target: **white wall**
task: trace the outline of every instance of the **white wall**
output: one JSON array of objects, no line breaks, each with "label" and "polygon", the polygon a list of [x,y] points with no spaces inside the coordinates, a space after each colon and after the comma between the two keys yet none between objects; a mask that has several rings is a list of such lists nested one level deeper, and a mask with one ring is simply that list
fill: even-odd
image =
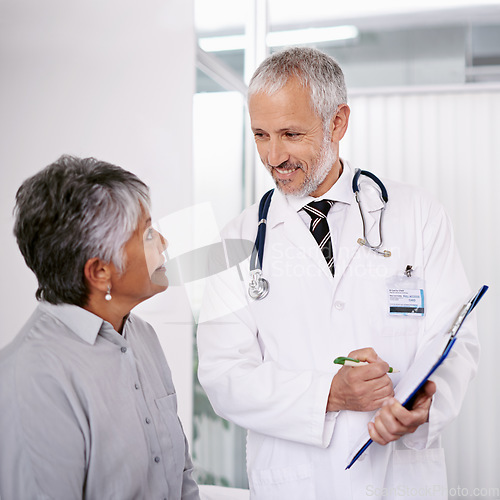
[{"label": "white wall", "polygon": [[[152,187],[154,216],[158,218],[192,203],[192,96],[194,89],[194,36],[192,2],[187,0],[141,0],[88,0],[79,2],[64,0],[1,0],[0,5],[0,231],[2,267],[0,289],[0,348],[11,340],[35,306],[35,279],[25,265],[12,236],[12,211],[15,193],[23,180],[65,153],[96,157],[119,165],[134,172]],[[179,412],[188,436],[191,431],[192,395],[192,326],[189,306],[181,289],[172,289],[139,309],[155,324],[172,369],[179,396]]]},{"label": "white wall", "polygon": [[500,488],[498,472],[500,465],[500,433],[497,422],[500,411],[498,384],[500,377],[500,365],[497,360],[500,349],[500,339],[498,323],[498,309],[500,305],[500,269],[497,264],[500,241],[498,226],[500,212],[497,200],[500,183],[500,151],[498,147],[500,124],[500,84],[487,86],[472,86],[447,88],[393,89],[353,92],[350,97],[351,113],[349,129],[341,146],[341,156],[352,161],[353,166],[372,171],[377,175],[421,186],[436,196],[445,206],[454,224],[456,239],[471,286],[477,290],[483,283],[491,286],[477,310],[482,355],[477,377],[471,384],[459,418],[445,431],[445,446],[449,475],[450,496],[460,496],[457,487],[468,488],[471,498],[475,488]]}]

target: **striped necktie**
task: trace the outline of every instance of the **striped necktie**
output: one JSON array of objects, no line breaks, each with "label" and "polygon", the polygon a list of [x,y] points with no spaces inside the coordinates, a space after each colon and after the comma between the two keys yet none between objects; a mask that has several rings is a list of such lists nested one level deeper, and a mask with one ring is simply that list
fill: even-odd
[{"label": "striped necktie", "polygon": [[333,249],[330,231],[327,220],[327,215],[334,202],[330,200],[322,200],[318,201],[312,202],[303,207],[306,212],[311,216],[310,230],[321,250],[324,256],[328,266],[333,276],[334,276],[334,268]]}]

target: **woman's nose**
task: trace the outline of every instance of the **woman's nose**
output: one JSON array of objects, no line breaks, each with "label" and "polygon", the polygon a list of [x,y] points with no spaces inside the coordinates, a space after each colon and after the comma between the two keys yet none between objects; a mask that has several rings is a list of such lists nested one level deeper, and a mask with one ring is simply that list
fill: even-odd
[{"label": "woman's nose", "polygon": [[157,231],[159,238],[158,237],[159,247],[160,253],[163,253],[168,247],[168,242],[161,233]]}]

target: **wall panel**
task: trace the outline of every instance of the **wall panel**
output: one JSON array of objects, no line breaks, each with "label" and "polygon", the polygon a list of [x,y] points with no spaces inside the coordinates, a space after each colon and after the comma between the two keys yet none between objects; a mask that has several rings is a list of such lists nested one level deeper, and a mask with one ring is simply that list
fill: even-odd
[{"label": "wall panel", "polygon": [[[124,0],[69,2],[62,0],[1,0],[0,5],[0,195],[0,259],[3,264],[0,286],[1,348],[13,338],[36,305],[35,297],[36,281],[22,259],[12,234],[12,211],[15,193],[21,182],[65,153],[81,156],[93,156],[119,165],[134,172],[152,187],[154,219],[158,219],[171,212],[192,205],[192,97],[194,90],[195,43],[192,0],[147,0],[139,2]],[[179,412],[187,434],[191,435],[192,405],[192,316],[183,291],[177,286],[138,307],[142,315],[154,324],[171,366],[179,397]]]},{"label": "wall panel", "polygon": [[351,161],[355,167],[370,170],[378,175],[420,186],[437,197],[445,206],[454,224],[456,238],[472,288],[477,289],[483,283],[490,285],[490,289],[478,311],[482,356],[478,373],[469,390],[460,416],[444,433],[450,488],[485,488],[500,487],[498,472],[500,468],[500,431],[496,422],[500,413],[500,398],[498,388],[500,377],[500,364],[497,360],[497,354],[500,350],[500,335],[496,312],[500,306],[500,268],[497,263],[500,240],[498,224],[500,213],[497,200],[500,183],[500,86],[488,85],[471,87],[400,89],[354,92],[350,96],[351,115],[349,129],[341,146],[341,156]]}]

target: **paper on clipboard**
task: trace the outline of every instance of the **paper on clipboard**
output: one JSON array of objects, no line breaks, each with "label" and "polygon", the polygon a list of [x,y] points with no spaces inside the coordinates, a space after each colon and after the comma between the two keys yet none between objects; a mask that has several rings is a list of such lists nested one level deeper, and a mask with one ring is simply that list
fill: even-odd
[{"label": "paper on clipboard", "polygon": [[[456,340],[456,335],[467,316],[471,312],[487,290],[488,286],[484,285],[480,289],[467,303],[460,311],[451,328],[446,334],[439,336],[434,340],[422,351],[396,386],[394,392],[394,397],[399,401],[407,408],[411,407],[412,402],[417,392],[447,357]],[[365,430],[353,452],[350,460],[346,468],[349,469],[372,443],[367,427]]]}]

